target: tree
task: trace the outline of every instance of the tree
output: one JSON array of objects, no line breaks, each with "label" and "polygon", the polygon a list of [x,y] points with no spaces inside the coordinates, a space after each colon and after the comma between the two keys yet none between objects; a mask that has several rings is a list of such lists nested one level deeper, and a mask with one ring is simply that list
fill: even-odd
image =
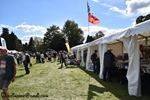
[{"label": "tree", "polygon": [[49,47],[52,39],[54,35],[58,33],[59,27],[58,27],[54,25],[49,28],[47,28],[47,31],[44,35],[44,44],[45,44]]},{"label": "tree", "polygon": [[65,42],[64,35],[62,33],[58,33],[57,35],[56,33],[51,41],[51,47],[50,45],[51,49],[53,49],[57,51],[62,50],[66,50]]},{"label": "tree", "polygon": [[8,38],[10,39],[8,40],[12,42],[7,42],[9,46],[9,49],[12,50],[17,50],[17,41],[18,39],[16,35],[12,32],[11,33]]},{"label": "tree", "polygon": [[43,47],[45,47],[43,44],[43,39],[40,37],[36,37],[32,40],[34,40],[35,51],[43,52]]},{"label": "tree", "polygon": [[89,36],[88,34],[87,39],[85,43],[87,43],[95,40],[104,36],[103,32],[102,31],[98,31],[95,36]]},{"label": "tree", "polygon": [[7,47],[7,49],[12,50],[21,50],[22,46],[22,44],[21,40],[19,40],[17,36],[16,36],[14,32],[11,32],[11,34],[9,34],[9,30],[6,28],[2,28],[2,32],[1,37],[3,37],[5,39]]},{"label": "tree", "polygon": [[23,51],[28,51],[28,44],[26,43],[24,44],[23,45]]},{"label": "tree", "polygon": [[78,24],[73,21],[67,20],[64,25],[63,28],[62,32],[63,32],[65,37],[64,37],[67,43],[68,42],[70,46],[71,47],[72,47],[83,43],[84,39],[83,35],[83,31],[79,28],[78,29]]},{"label": "tree", "polygon": [[35,44],[34,46],[35,43],[33,39],[33,37],[31,37],[29,41],[29,43],[28,47],[29,51],[34,52],[35,52]]},{"label": "tree", "polygon": [[104,35],[102,31],[98,31],[95,36],[95,40],[96,39],[103,37]]},{"label": "tree", "polygon": [[9,41],[8,43],[9,39],[9,32],[8,28],[2,28],[2,32],[1,37],[3,37],[5,39],[8,50],[9,48]]},{"label": "tree", "polygon": [[145,16],[145,20],[149,20],[150,18],[150,14],[148,14]]},{"label": "tree", "polygon": [[136,20],[136,24],[140,24],[139,23],[143,22],[143,20],[145,16],[139,16]]},{"label": "tree", "polygon": [[22,51],[23,49],[23,45],[21,40],[17,39],[16,42],[16,46],[18,47],[16,47],[18,51]]},{"label": "tree", "polygon": [[145,15],[147,16],[142,16],[142,15],[138,17],[137,16],[136,23],[137,24],[138,24],[145,21],[150,19],[150,14]]},{"label": "tree", "polygon": [[85,43],[91,42],[91,41],[95,40],[94,37],[88,35],[87,38],[86,42]]},{"label": "tree", "polygon": [[65,44],[64,46],[65,41],[63,37],[65,36],[62,34],[60,29],[58,29],[60,28],[55,25],[54,25],[49,28],[47,28],[47,31],[44,35],[44,43],[46,46],[45,50],[47,48],[48,48],[52,49],[57,50],[57,51],[65,48]]},{"label": "tree", "polygon": [[34,40],[35,47],[36,47],[41,44],[43,43],[43,39],[40,37],[34,37],[33,41]]}]

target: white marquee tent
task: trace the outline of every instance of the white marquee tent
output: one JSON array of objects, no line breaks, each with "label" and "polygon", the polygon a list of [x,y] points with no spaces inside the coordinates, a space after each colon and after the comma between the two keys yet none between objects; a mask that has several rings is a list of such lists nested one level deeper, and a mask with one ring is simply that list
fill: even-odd
[{"label": "white marquee tent", "polygon": [[[128,68],[127,75],[126,74],[128,81],[128,91],[129,95],[134,96],[141,96],[141,87],[140,70],[139,48],[138,39],[142,38],[145,39],[145,40],[146,45],[149,37],[150,39],[150,20],[146,21],[137,25],[129,27],[117,33],[107,36],[105,36],[89,43],[84,44],[76,46],[72,48],[71,47],[71,52],[72,51],[76,50],[77,52],[77,57],[79,57],[79,53],[78,52],[81,51],[82,58],[83,56],[83,51],[84,49],[88,49],[87,60],[86,64],[86,68],[87,70],[90,62],[90,56],[93,50],[93,46],[97,45],[97,49],[99,50],[99,54],[101,67],[99,76],[101,80],[103,77],[103,67],[104,69],[103,63],[104,53],[107,51],[108,45],[109,44],[119,41],[122,41],[125,48],[128,54],[129,58],[129,64]],[[83,63],[83,59],[81,59],[81,63],[82,63]]]}]

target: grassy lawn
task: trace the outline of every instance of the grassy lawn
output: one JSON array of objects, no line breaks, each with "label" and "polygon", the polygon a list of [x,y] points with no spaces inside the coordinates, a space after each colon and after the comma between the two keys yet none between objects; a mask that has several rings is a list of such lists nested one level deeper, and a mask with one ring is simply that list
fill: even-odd
[{"label": "grassy lawn", "polygon": [[[86,71],[85,68],[76,66],[70,65],[61,69],[59,68],[60,66],[61,65],[57,62],[45,62],[44,64],[40,63],[36,64],[34,58],[32,62],[33,64],[31,68],[30,66],[30,73],[29,75],[25,75],[25,71],[23,65],[17,66],[17,71],[16,80],[13,84],[12,82],[9,88],[11,97],[10,100],[150,100],[150,98],[149,93],[143,93],[145,94],[141,97],[132,97],[128,95],[127,84],[125,85],[121,85],[115,81],[117,80],[113,78],[113,82],[103,82],[97,75],[92,72]],[[19,97],[22,96],[27,95],[30,94],[30,97]],[[38,97],[40,96],[46,96],[44,97]]]}]

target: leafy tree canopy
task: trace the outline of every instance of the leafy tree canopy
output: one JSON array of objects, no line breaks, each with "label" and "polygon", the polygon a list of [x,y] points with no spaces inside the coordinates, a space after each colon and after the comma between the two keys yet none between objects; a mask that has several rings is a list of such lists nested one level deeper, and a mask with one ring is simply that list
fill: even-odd
[{"label": "leafy tree canopy", "polygon": [[136,23],[137,24],[138,24],[145,21],[150,19],[150,14],[145,15],[147,16],[142,16],[142,15],[138,17],[137,16]]},{"label": "leafy tree canopy", "polygon": [[68,42],[70,46],[71,47],[72,47],[83,43],[84,39],[83,35],[83,31],[78,27],[78,24],[73,21],[69,20],[67,20],[64,25],[63,28],[63,30],[62,31],[65,37],[67,43]]}]

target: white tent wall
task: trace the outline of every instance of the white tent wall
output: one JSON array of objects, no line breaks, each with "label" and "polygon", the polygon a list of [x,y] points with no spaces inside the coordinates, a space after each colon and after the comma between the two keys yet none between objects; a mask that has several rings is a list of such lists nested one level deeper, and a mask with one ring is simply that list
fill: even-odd
[{"label": "white tent wall", "polygon": [[90,57],[91,51],[91,47],[89,46],[88,48],[87,55],[86,68],[87,71],[90,63]]},{"label": "white tent wall", "polygon": [[83,50],[85,49],[81,49],[81,61],[80,66],[84,67],[85,65],[83,58]]},{"label": "white tent wall", "polygon": [[100,50],[99,48],[100,52],[100,56],[101,54],[100,59],[100,69],[99,78],[102,79],[103,79],[103,73],[104,67],[103,62],[104,58],[104,54],[107,50],[107,48],[108,48],[106,43],[104,44],[99,44],[100,48],[99,46]]},{"label": "white tent wall", "polygon": [[[74,47],[71,48],[71,52],[73,55],[73,52],[76,52],[77,57],[75,57],[79,60],[81,60],[81,61],[80,65],[83,66],[85,66],[86,65],[83,60],[83,52],[84,50],[88,50],[89,44],[90,43],[86,43],[84,44],[78,45]],[[88,61],[88,60],[89,59],[85,60]]]},{"label": "white tent wall", "polygon": [[[101,44],[98,44],[98,52],[99,62],[101,62]],[[100,67],[99,69],[99,76],[100,74]],[[101,65],[101,64],[100,63],[100,65]]]},{"label": "white tent wall", "polygon": [[123,42],[128,54],[129,58],[129,64],[128,68],[127,75],[126,74],[128,81],[128,91],[129,95],[134,96],[141,96],[141,85],[140,81],[141,83],[140,76],[140,64],[139,60],[140,62],[139,51],[139,46],[137,40],[137,36],[130,36],[132,37],[124,38],[123,37]]},{"label": "white tent wall", "polygon": [[79,50],[77,49],[76,55],[76,59],[79,60],[80,59]]},{"label": "white tent wall", "polygon": [[[88,65],[86,66],[90,67],[89,66],[92,62],[90,58],[92,54],[93,54],[95,50],[98,50],[98,52],[100,51],[97,49],[99,49],[98,45],[93,45],[91,46],[90,47],[90,54],[86,57],[90,59],[88,61]],[[98,56],[99,58],[99,55]]]},{"label": "white tent wall", "polygon": [[94,47],[93,46],[89,46],[88,49],[87,59],[86,66],[87,71],[89,68],[89,66],[92,62],[90,58],[90,57],[94,50]]},{"label": "white tent wall", "polygon": [[[88,52],[88,48],[86,46],[85,48],[81,48],[81,52],[82,52],[83,52],[83,53],[81,53],[82,58],[80,65],[80,66],[85,67],[86,67],[86,63],[84,61],[83,55],[84,57],[84,51],[87,50]],[[86,57],[86,61],[87,63],[87,59]]]}]

